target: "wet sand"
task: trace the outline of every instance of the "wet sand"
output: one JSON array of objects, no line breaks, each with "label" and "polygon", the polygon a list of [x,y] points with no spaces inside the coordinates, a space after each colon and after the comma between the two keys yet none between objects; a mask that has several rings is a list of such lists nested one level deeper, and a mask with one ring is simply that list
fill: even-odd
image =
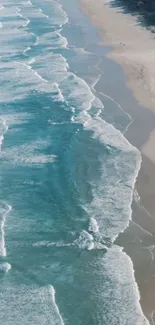
[{"label": "wet sand", "polygon": [[114,50],[107,55],[121,65],[125,71],[128,77],[128,86],[133,90],[136,97],[141,103],[155,112],[155,67],[154,63],[155,51],[155,45],[154,34],[140,25],[137,19],[129,14],[126,14],[119,8],[112,7],[112,1],[102,0],[95,1],[91,0],[81,0],[81,6],[85,13],[89,15],[94,26],[98,28],[100,32],[100,35],[106,45],[112,45],[113,49]]},{"label": "wet sand", "polygon": [[[117,76],[110,80],[106,80],[102,77],[96,87],[97,91],[102,91],[111,96],[131,115],[133,122],[125,135],[127,139],[141,151],[142,155],[142,164],[137,181],[136,186],[140,199],[135,191],[132,209],[133,209],[132,220],[129,226],[124,233],[119,236],[117,243],[124,247],[125,251],[131,258],[133,262],[135,271],[135,277],[139,287],[141,298],[141,305],[144,313],[148,319],[151,325],[155,324],[155,258],[155,149],[155,65],[155,42],[154,35],[139,24],[135,17],[121,12],[120,8],[111,7],[110,1],[100,0],[96,1],[92,0],[80,0],[82,9],[90,18],[94,26],[98,28],[100,35],[103,40],[103,45],[110,46],[112,50],[107,53],[108,59],[104,68],[107,76],[109,71],[113,70],[113,76]],[[123,76],[121,80],[117,80],[118,76]],[[120,67],[113,62],[119,63]],[[107,92],[110,87],[110,93]],[[127,84],[128,88],[124,86]]]}]

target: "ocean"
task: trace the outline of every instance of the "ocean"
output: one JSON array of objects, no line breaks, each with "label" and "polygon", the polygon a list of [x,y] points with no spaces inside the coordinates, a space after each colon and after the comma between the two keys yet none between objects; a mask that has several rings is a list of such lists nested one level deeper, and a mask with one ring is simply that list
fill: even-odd
[{"label": "ocean", "polygon": [[141,153],[126,140],[125,133],[132,121],[130,117],[113,98],[94,89],[97,83],[104,74],[102,65],[107,48],[100,45],[99,37],[87,18],[80,12],[77,0],[31,0],[6,0],[1,2],[0,13],[0,129],[1,139],[0,170],[0,324],[9,325],[115,325],[143,325],[148,323],[142,312],[139,301],[140,297],[131,260],[115,242],[118,236],[128,226],[132,213],[131,206],[135,183],[141,164]]}]

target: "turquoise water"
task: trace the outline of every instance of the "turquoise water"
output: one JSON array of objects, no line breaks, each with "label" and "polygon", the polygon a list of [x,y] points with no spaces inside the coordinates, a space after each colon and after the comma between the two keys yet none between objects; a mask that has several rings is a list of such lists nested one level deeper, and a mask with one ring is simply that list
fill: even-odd
[{"label": "turquoise water", "polygon": [[[7,0],[1,5],[0,52],[1,69],[0,80],[0,130],[1,134],[0,185],[0,323],[10,325],[61,325],[83,325],[114,325],[147,324],[139,304],[139,294],[134,278],[133,267],[130,259],[114,242],[120,232],[126,228],[131,217],[131,206],[134,184],[140,167],[141,159],[139,151],[126,140],[123,134],[131,122],[130,118],[113,99],[95,91],[95,85],[102,75],[101,64],[105,49],[98,46],[96,33],[79,10],[76,2],[50,0],[15,1]],[[87,51],[90,46],[93,50]]]}]

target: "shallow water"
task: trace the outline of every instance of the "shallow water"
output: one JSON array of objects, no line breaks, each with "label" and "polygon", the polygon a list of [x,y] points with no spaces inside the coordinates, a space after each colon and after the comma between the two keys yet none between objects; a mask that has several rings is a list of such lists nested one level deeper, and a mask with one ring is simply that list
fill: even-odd
[{"label": "shallow water", "polygon": [[17,1],[15,5],[13,1],[6,0],[1,8],[0,51],[1,68],[0,87],[0,130],[1,134],[0,203],[1,224],[0,229],[0,297],[1,301],[0,318],[4,325],[33,324],[86,324],[122,324],[147,324],[140,307],[138,290],[134,278],[132,262],[121,248],[113,244],[119,233],[124,231],[131,218],[131,207],[134,185],[140,167],[141,159],[139,151],[130,144],[123,135],[132,121],[130,116],[109,96],[97,93],[94,88],[103,72],[100,67],[103,56],[96,51],[88,52],[88,47],[97,43],[96,33],[78,9],[75,0],[70,5],[68,1],[48,0]]}]

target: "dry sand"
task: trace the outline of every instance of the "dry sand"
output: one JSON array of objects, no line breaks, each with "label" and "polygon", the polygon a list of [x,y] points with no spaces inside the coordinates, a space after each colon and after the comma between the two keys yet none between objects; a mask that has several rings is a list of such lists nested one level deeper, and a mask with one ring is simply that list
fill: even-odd
[{"label": "dry sand", "polygon": [[[102,0],[80,0],[82,9],[90,18],[94,26],[98,28],[100,35],[104,45],[108,45],[112,47],[112,51],[107,56],[118,63],[122,66],[127,77],[128,86],[132,91],[137,100],[144,106],[148,108],[155,114],[155,35],[138,23],[138,18],[129,14],[124,13],[122,9],[110,6],[112,1]],[[153,131],[151,125],[150,132],[150,136],[146,139],[144,144],[139,147],[142,153],[143,157],[142,167],[139,174],[137,184],[137,188],[141,198],[142,206],[141,210],[133,209],[133,220],[142,227],[151,233],[152,243],[148,248],[151,262],[146,263],[145,258],[142,258],[142,264],[138,256],[134,259],[133,246],[130,250],[130,243],[126,243],[125,248],[133,260],[136,273],[136,279],[138,283],[141,295],[141,304],[144,312],[151,324],[155,324],[155,248],[155,128]],[[134,134],[135,135],[137,131],[137,136],[142,137],[145,122],[141,128],[137,121]],[[129,128],[129,135],[128,139],[135,144]],[[146,121],[146,129],[150,123]],[[124,241],[128,234],[124,233]],[[148,214],[146,210],[150,212]]]},{"label": "dry sand", "polygon": [[103,0],[81,0],[82,9],[83,9],[85,13],[89,15],[94,26],[98,28],[105,44],[112,46],[114,50],[107,55],[117,62],[122,65],[128,77],[128,85],[134,92],[137,99],[144,105],[150,108],[155,112],[155,45],[154,34],[147,30],[138,23],[138,19],[128,14],[123,14],[123,10],[119,8],[114,8],[110,6],[111,1]]},{"label": "dry sand", "polygon": [[[103,40],[104,44],[112,46],[113,50],[108,55],[108,57],[114,60],[122,66],[126,74],[128,82],[128,86],[133,92],[138,101],[143,105],[151,110],[155,115],[155,34],[152,33],[140,24],[137,17],[124,13],[123,9],[114,7],[111,6],[112,0],[80,0],[83,11],[90,17],[94,26],[97,27]],[[146,143],[140,148],[141,152],[145,155],[155,164],[155,130],[150,136]],[[155,217],[155,210],[154,215]]]}]

